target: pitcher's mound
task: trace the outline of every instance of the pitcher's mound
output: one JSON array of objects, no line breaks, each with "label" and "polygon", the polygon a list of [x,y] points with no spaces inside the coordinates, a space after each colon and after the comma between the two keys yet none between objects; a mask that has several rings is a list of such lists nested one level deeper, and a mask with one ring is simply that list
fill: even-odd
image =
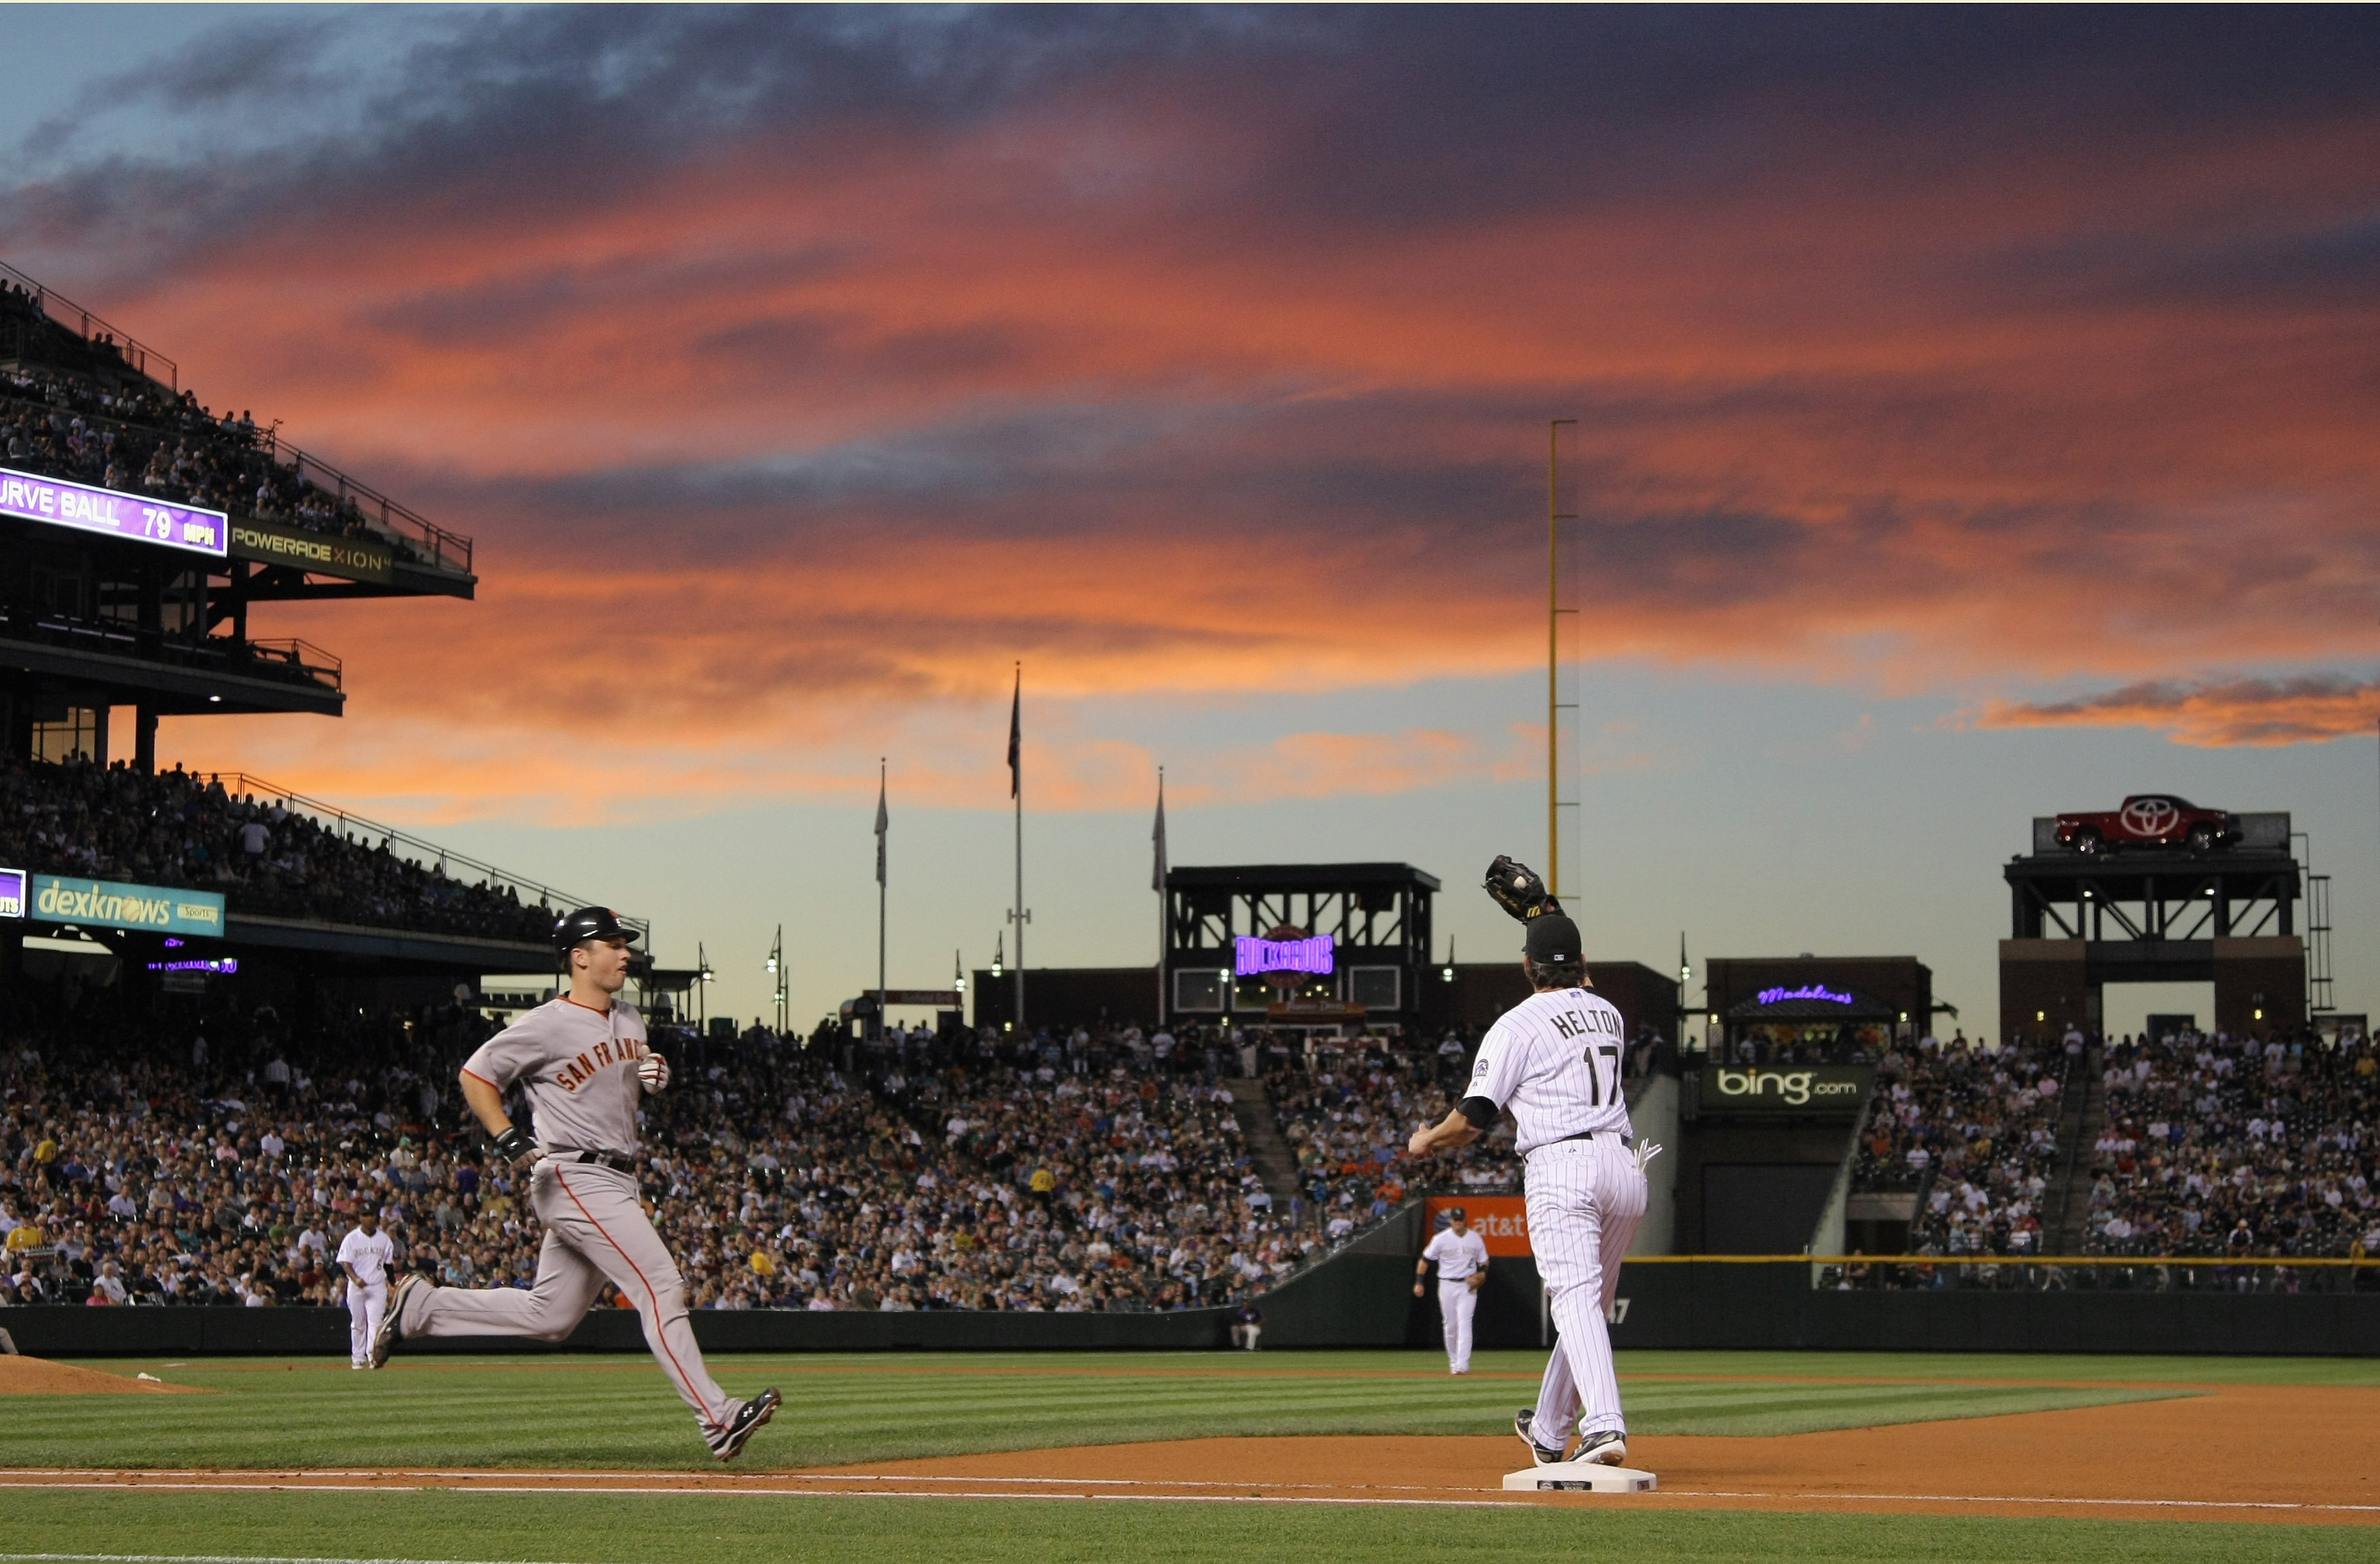
[{"label": "pitcher's mound", "polygon": [[0,1395],[45,1395],[49,1396],[190,1392],[196,1388],[152,1382],[22,1355],[0,1355]]}]

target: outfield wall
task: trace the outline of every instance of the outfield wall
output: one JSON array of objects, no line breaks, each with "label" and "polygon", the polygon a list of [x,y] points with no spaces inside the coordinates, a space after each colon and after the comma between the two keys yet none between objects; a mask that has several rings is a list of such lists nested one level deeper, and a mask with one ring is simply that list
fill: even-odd
[{"label": "outfield wall", "polygon": [[[1813,1291],[1807,1263],[1753,1264],[1674,1258],[1623,1266],[1611,1339],[1621,1349],[2035,1352],[2090,1353],[2380,1355],[2380,1291],[2284,1294],[2191,1291]],[[1535,1262],[1524,1258],[1497,1260],[1474,1328],[1481,1347],[1535,1348],[1542,1341]],[[1438,1340],[1434,1300],[1412,1335],[1415,1345]]]},{"label": "outfield wall", "polygon": [[[696,1311],[688,1316],[705,1352],[1048,1351],[1208,1350],[1228,1347],[1234,1310],[1215,1308],[1156,1314],[1094,1313]],[[344,1308],[115,1307],[21,1307],[0,1309],[0,1322],[21,1352],[45,1357],[346,1356],[350,1319]],[[1324,1263],[1300,1274],[1263,1299],[1265,1347],[1401,1346],[1410,1329],[1412,1267],[1420,1243],[1421,1206],[1415,1202]],[[640,1322],[634,1310],[609,1308],[593,1312],[564,1343],[550,1344],[510,1338],[456,1338],[407,1341],[404,1352],[644,1352]]]},{"label": "outfield wall", "polygon": [[[2185,1354],[2380,1355],[2380,1291],[2287,1294],[2188,1291],[1813,1291],[1806,1262],[1767,1265],[1674,1258],[1623,1267],[1613,1340],[1621,1349],[2032,1352]],[[1162,1314],[695,1312],[690,1317],[698,1340],[710,1352],[935,1351],[1208,1351],[1228,1347],[1232,1310],[1203,1309]],[[36,1307],[0,1309],[0,1323],[21,1352],[47,1357],[345,1356],[349,1337],[345,1310],[311,1309]],[[1440,1339],[1434,1287],[1411,1296],[1422,1220],[1419,1204],[1262,1299],[1266,1348],[1434,1348]],[[1492,1263],[1475,1324],[1478,1347],[1536,1349],[1547,1339],[1534,1261],[1502,1257]],[[460,1338],[407,1343],[406,1352],[643,1352],[640,1321],[632,1310],[604,1309],[557,1347],[516,1339]]]}]

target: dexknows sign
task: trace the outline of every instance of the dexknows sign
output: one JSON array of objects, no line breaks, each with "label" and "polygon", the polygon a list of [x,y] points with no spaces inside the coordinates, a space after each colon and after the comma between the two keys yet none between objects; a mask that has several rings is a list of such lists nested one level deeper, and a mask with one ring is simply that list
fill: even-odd
[{"label": "dexknows sign", "polygon": [[1447,1225],[1444,1213],[1452,1206],[1463,1207],[1472,1229],[1480,1233],[1491,1256],[1523,1256],[1532,1255],[1524,1198],[1512,1195],[1467,1196],[1429,1196],[1426,1202],[1426,1214],[1430,1232],[1434,1233]]},{"label": "dexknows sign", "polygon": [[224,933],[225,898],[219,893],[37,875],[31,877],[30,916],[40,921],[219,937]]},{"label": "dexknows sign", "polygon": [[1853,1115],[1865,1099],[1873,1072],[1869,1066],[1775,1066],[1712,1064],[1701,1071],[1701,1108],[1704,1112],[1765,1112]]}]

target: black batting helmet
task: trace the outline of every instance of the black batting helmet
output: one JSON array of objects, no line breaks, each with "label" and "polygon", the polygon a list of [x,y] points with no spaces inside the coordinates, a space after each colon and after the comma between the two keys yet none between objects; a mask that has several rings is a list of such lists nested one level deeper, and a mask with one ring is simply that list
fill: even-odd
[{"label": "black batting helmet", "polygon": [[638,931],[622,924],[613,911],[608,907],[591,906],[576,909],[565,915],[556,923],[553,937],[556,947],[565,950],[589,940],[623,940],[632,941],[639,938]]}]

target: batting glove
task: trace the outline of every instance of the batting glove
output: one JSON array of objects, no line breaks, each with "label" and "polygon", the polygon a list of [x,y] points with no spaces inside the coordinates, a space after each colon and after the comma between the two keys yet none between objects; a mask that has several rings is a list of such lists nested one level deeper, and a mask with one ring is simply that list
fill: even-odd
[{"label": "batting glove", "polygon": [[665,1089],[671,1079],[670,1067],[665,1058],[656,1053],[649,1053],[637,1063],[637,1073],[645,1093],[650,1095]]}]

